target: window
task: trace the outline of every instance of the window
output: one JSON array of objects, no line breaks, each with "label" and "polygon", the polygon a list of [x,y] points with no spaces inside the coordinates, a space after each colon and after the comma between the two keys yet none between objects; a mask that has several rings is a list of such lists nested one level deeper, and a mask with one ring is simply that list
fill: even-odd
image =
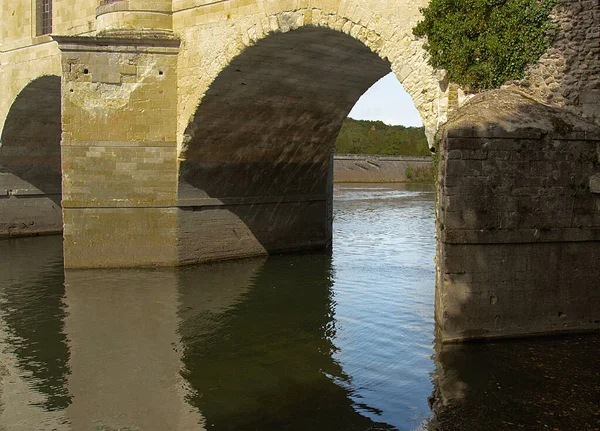
[{"label": "window", "polygon": [[52,0],[36,0],[37,8],[36,12],[37,20],[37,36],[41,35],[50,34],[52,31]]}]

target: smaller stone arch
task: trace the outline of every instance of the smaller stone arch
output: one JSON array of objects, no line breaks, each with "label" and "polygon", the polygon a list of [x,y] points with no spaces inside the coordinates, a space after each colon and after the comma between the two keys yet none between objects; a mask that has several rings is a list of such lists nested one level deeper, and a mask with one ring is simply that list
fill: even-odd
[{"label": "smaller stone arch", "polygon": [[14,100],[6,117],[0,138],[0,213],[0,236],[7,236],[58,233],[62,231],[61,191],[62,178],[61,173],[61,77],[52,75],[37,78],[24,87]]}]

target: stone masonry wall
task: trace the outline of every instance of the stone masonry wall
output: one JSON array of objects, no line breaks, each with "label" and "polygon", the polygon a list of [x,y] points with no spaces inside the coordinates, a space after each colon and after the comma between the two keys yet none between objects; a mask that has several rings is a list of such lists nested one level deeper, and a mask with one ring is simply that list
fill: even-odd
[{"label": "stone masonry wall", "polygon": [[600,125],[600,3],[596,0],[560,0],[553,15],[557,31],[556,39],[550,48],[535,65],[530,67],[525,78],[518,83],[519,87],[540,101],[565,108]]},{"label": "stone masonry wall", "polygon": [[[269,33],[280,31],[284,32],[308,25],[331,28],[348,34],[362,41],[381,56],[389,60],[396,75],[412,96],[428,128],[428,136],[432,139],[437,127],[445,121],[448,107],[448,88],[443,75],[435,72],[427,64],[421,41],[412,36],[411,29],[420,18],[419,8],[426,5],[426,1],[406,1],[384,2],[372,0],[358,3],[348,0],[335,0],[311,3],[285,1],[251,4],[236,0],[231,2],[208,2],[200,0],[173,0],[171,7],[164,7],[162,0],[159,7],[172,13],[174,30],[183,40],[180,64],[179,101],[180,105],[179,144],[183,143],[183,133],[191,116],[209,85],[224,66],[241,51]],[[599,6],[595,0],[562,0],[556,14],[561,36],[538,64],[532,67],[528,76],[520,85],[534,97],[545,102],[568,107],[589,118],[598,118],[598,50]],[[58,73],[59,52],[49,36],[35,36],[35,13],[32,0],[13,0],[0,6],[0,75],[0,119],[5,116],[12,101],[27,83],[44,74]],[[53,33],[64,35],[92,34],[97,30],[96,9],[100,2],[96,0],[77,1],[76,7],[73,0],[53,0]],[[142,8],[155,8],[154,2]],[[465,98],[459,97],[457,108]]]},{"label": "stone masonry wall", "polygon": [[600,268],[597,264],[600,254],[600,193],[594,182],[600,172],[600,130],[563,111],[539,105],[518,93],[501,90],[478,96],[444,128],[439,175],[438,236],[438,287],[436,295],[436,316],[444,340],[510,336],[526,334],[600,329]]},{"label": "stone masonry wall", "polygon": [[[11,0],[0,3],[0,21],[2,25],[0,29],[0,51],[9,51],[16,48],[44,43],[51,41],[50,35],[37,36],[35,0]],[[95,10],[99,3],[98,0],[53,0],[53,34],[87,34],[93,32],[96,27],[96,17]]]}]

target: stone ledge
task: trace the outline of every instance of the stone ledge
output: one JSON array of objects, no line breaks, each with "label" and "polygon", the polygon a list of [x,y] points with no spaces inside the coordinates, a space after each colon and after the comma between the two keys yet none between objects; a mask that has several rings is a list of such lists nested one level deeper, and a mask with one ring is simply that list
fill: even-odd
[{"label": "stone ledge", "polygon": [[242,197],[212,198],[197,198],[179,199],[177,202],[177,206],[181,208],[192,208],[215,207],[241,205],[270,204],[308,202],[325,201],[327,200],[327,196],[323,194],[317,195],[301,195],[279,196],[264,196]]},{"label": "stone ledge", "polygon": [[0,198],[7,198],[12,196],[17,197],[27,197],[48,196],[61,196],[60,190],[52,192],[45,192],[41,190],[37,189],[33,189],[5,189],[1,195],[0,193]]},{"label": "stone ledge", "polygon": [[390,161],[407,161],[416,162],[431,163],[433,162],[433,158],[429,156],[402,156],[384,155],[362,154],[334,154],[334,160],[365,160]]},{"label": "stone ledge", "polygon": [[174,141],[78,141],[72,141],[64,140],[61,144],[64,147],[81,147],[85,148],[90,147],[107,147],[130,148],[171,148],[175,149],[178,144]]},{"label": "stone ledge", "polygon": [[471,230],[449,229],[441,232],[441,241],[450,244],[516,244],[539,243],[575,242],[596,241],[600,241],[600,227],[580,228],[536,229],[496,230]]},{"label": "stone ledge", "polygon": [[128,30],[121,31],[115,31],[96,36],[74,36],[52,35],[52,39],[57,42],[61,51],[66,52],[112,52],[157,53],[178,55],[181,41],[170,31],[147,30],[138,30],[134,31]]},{"label": "stone ledge", "polygon": [[459,337],[444,338],[440,341],[444,344],[459,344],[477,341],[510,340],[533,338],[548,336],[553,336],[587,334],[594,334],[600,332],[600,328],[596,324],[588,323],[583,323],[577,327],[567,329],[561,328],[556,324],[544,330],[528,332],[524,329],[514,329],[509,332],[485,331],[467,333]]},{"label": "stone ledge", "polygon": [[590,192],[596,194],[600,194],[600,174],[595,174],[590,177],[589,184]]},{"label": "stone ledge", "polygon": [[479,139],[486,139],[490,138],[497,139],[525,139],[540,140],[544,138],[551,139],[559,139],[565,141],[597,141],[600,136],[599,131],[577,131],[563,134],[550,132],[546,132],[534,127],[515,130],[507,130],[497,125],[490,124],[488,128],[482,129],[475,126],[459,127],[449,129],[446,136],[450,139],[462,138]]},{"label": "stone ledge", "polygon": [[121,200],[117,199],[112,200],[108,199],[97,200],[81,199],[68,199],[63,198],[62,203],[62,208],[73,210],[102,210],[125,209],[176,209],[177,207],[174,202],[174,199],[164,198],[156,199],[157,203],[147,199],[125,199]]}]

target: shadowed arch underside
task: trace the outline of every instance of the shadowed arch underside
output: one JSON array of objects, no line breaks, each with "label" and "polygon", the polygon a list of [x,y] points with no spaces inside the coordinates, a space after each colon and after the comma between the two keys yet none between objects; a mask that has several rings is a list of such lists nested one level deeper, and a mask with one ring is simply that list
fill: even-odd
[{"label": "shadowed arch underside", "polygon": [[[331,157],[335,140],[344,120],[361,95],[375,82],[390,71],[390,65],[359,41],[345,34],[328,29],[308,27],[281,34],[271,35],[245,50],[222,71],[207,91],[186,131],[180,160],[179,205],[183,211],[180,223],[182,252],[186,255],[200,242],[206,248],[213,243],[230,257],[298,249],[328,247],[331,243]],[[222,216],[225,212],[230,223],[217,229],[209,221]],[[211,259],[200,251],[197,260]]]},{"label": "shadowed arch underside", "polygon": [[4,124],[0,141],[0,236],[28,235],[54,233],[62,232],[61,193],[61,78],[56,76],[44,76],[32,82],[22,90],[13,103]]}]

